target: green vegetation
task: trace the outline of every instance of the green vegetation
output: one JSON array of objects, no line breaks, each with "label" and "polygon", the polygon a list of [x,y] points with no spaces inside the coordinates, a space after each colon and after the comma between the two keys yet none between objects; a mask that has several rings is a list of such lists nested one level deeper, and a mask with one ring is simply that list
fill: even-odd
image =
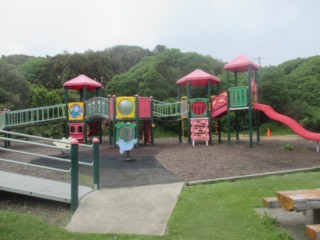
[{"label": "green vegetation", "polygon": [[295,147],[293,145],[289,144],[284,144],[283,146],[283,150],[284,149],[287,151],[291,151],[295,150]]},{"label": "green vegetation", "polygon": [[[223,67],[225,63],[211,56],[190,52],[184,53],[177,49],[169,49],[162,45],[156,46],[152,51],[141,47],[119,45],[100,51],[89,51],[71,54],[67,52],[55,56],[37,57],[20,55],[0,56],[0,110],[7,108],[14,110],[18,109],[48,105],[63,102],[63,83],[80,74],[85,74],[91,78],[103,83],[103,94],[128,95],[138,94],[142,96],[153,96],[156,100],[177,99],[177,88],[176,81],[187,74],[198,68],[217,76],[222,80],[219,87],[220,91],[226,90],[226,75]],[[279,113],[289,116],[298,121],[308,130],[320,132],[320,108],[317,102],[320,96],[320,55],[304,59],[300,58],[284,62],[277,66],[271,66],[260,69],[258,82],[259,90],[259,102],[270,105]],[[202,87],[193,87],[191,91],[191,97],[202,97],[207,95],[206,89]],[[246,115],[240,117],[240,131],[247,131],[247,124]],[[246,74],[238,74],[238,85],[245,85],[247,80]],[[267,123],[269,119],[261,113],[261,123]],[[69,100],[74,100],[78,98],[77,94],[72,93]],[[214,86],[211,93],[213,95],[217,94],[217,90]],[[165,131],[171,131],[177,127],[170,126]],[[225,125],[226,120],[222,119],[222,132]],[[185,94],[186,90],[183,86],[181,94]],[[275,133],[273,127],[271,132]]]},{"label": "green vegetation", "polygon": [[0,210],[0,239],[33,239],[111,239],[164,239],[209,239],[207,240],[216,239],[244,239],[277,240],[292,239],[289,233],[285,232],[275,220],[266,215],[260,216],[255,212],[255,208],[262,207],[262,197],[275,196],[275,192],[280,191],[319,187],[317,179],[320,177],[320,172],[309,172],[279,176],[274,176],[258,179],[242,180],[234,182],[223,182],[215,184],[202,185],[190,187],[185,187],[181,194],[175,209],[168,224],[168,233],[164,236],[149,236],[114,234],[88,234],[70,233],[63,229],[48,224],[29,214],[19,214],[12,211]]}]

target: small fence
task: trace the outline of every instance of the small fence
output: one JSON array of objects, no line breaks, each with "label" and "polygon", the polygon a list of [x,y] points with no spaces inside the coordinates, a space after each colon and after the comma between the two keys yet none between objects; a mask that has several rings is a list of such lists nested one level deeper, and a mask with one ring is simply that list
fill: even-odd
[{"label": "small fence", "polygon": [[[42,154],[34,153],[6,148],[0,147],[0,149],[4,151],[13,152],[19,154],[29,155],[38,157],[48,159],[70,163],[70,169],[68,170],[50,167],[34,164],[27,162],[22,162],[15,159],[10,159],[0,158],[0,161],[8,163],[13,164],[21,165],[29,167],[34,167],[58,172],[62,172],[70,174],[71,180],[71,210],[75,211],[78,206],[79,202],[79,187],[78,183],[79,165],[87,166],[92,167],[93,171],[93,189],[100,189],[99,178],[99,139],[94,139],[92,145],[79,144],[78,141],[74,139],[70,141],[70,157],[69,159],[50,156]],[[0,137],[4,142],[16,142],[31,145],[57,149],[62,150],[67,149],[47,144],[34,142],[23,140],[11,138],[12,135],[22,137],[37,139],[42,140],[53,141],[52,139],[12,132],[0,130],[0,134],[4,134],[4,137]],[[79,146],[84,147],[91,148],[93,161],[91,163],[83,162],[79,162],[78,157],[78,150]],[[61,142],[61,144],[66,144],[66,141],[54,140],[56,142]],[[4,145],[8,146],[11,144],[6,144]],[[51,198],[47,197],[49,199]]]}]

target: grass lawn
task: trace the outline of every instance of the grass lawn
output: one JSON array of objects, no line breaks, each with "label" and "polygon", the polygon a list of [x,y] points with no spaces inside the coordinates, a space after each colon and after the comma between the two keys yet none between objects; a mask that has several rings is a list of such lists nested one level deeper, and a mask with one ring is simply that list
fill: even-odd
[{"label": "grass lawn", "polygon": [[262,197],[275,196],[276,191],[310,188],[319,188],[320,171],[319,172],[300,173],[283,176],[274,176],[257,179],[242,180],[234,182],[225,182],[213,184],[185,187],[181,194],[175,209],[168,224],[168,233],[164,236],[149,236],[114,234],[84,234],[70,233],[63,229],[49,225],[35,217],[25,214],[20,214],[10,211],[4,210],[0,210],[0,239],[22,239],[26,240],[45,239],[75,239],[79,240],[84,239],[159,239],[163,240],[170,239],[213,239],[218,240],[247,239],[271,240],[292,239],[289,234],[285,232],[270,218],[258,216],[255,212],[255,207],[262,207]]}]

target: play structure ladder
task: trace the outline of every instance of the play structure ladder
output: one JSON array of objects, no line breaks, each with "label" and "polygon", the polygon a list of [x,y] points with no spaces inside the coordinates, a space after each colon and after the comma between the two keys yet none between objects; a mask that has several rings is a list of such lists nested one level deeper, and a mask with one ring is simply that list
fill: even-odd
[{"label": "play structure ladder", "polygon": [[0,129],[12,129],[16,128],[29,126],[42,124],[46,124],[52,122],[65,121],[66,117],[65,108],[65,104],[59,104],[57,105],[47,106],[43,107],[33,108],[20,110],[10,111],[5,112],[0,115]]}]

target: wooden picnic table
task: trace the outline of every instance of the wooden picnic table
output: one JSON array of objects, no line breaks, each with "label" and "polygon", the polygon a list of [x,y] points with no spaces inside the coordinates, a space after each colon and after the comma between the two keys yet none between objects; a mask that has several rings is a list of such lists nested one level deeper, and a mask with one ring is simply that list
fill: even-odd
[{"label": "wooden picnic table", "polygon": [[301,190],[285,191],[277,192],[276,195],[282,208],[288,211],[304,211],[306,216],[306,220],[307,224],[320,224],[320,189],[304,189],[306,190]]}]

